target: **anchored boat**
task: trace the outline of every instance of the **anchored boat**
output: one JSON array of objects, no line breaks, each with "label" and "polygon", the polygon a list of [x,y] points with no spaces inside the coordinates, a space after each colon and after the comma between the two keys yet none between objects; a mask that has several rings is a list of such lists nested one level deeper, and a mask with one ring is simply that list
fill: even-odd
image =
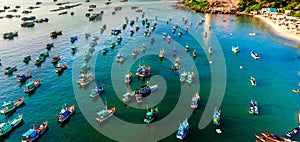
[{"label": "anchored boat", "polygon": [[256,101],[251,100],[250,103],[249,114],[258,115],[259,114],[258,109],[258,105]]},{"label": "anchored boat", "polygon": [[75,105],[73,104],[72,106],[68,107],[66,105],[65,103],[65,105],[61,110],[58,115],[58,119],[57,117],[58,122],[63,123],[69,118],[70,118],[75,111]]},{"label": "anchored boat", "polygon": [[148,111],[147,111],[145,115],[144,122],[148,124],[150,123],[157,117],[158,113],[158,107],[153,108],[153,107]]},{"label": "anchored boat", "polygon": [[98,96],[104,92],[104,85],[102,85],[102,86],[98,88],[99,87],[97,87],[91,91],[90,97],[94,97]]},{"label": "anchored boat", "polygon": [[250,51],[251,57],[252,57],[256,60],[260,59],[260,56],[256,53],[254,51]]},{"label": "anchored boat", "polygon": [[200,97],[198,92],[198,90],[192,98],[191,103],[191,108],[196,109],[197,108],[200,101]]},{"label": "anchored boat", "polygon": [[180,140],[183,140],[186,136],[188,132],[189,127],[189,123],[187,117],[181,124],[180,122],[180,126],[179,126],[176,134],[176,138]]},{"label": "anchored boat", "polygon": [[34,91],[40,84],[40,79],[38,79],[34,81],[31,81],[25,85],[25,89],[24,90],[25,93],[30,93]]}]

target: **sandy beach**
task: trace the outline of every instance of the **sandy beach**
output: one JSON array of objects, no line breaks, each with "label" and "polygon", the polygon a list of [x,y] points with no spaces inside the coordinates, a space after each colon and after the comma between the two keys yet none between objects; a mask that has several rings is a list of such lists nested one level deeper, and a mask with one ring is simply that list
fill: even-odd
[{"label": "sandy beach", "polygon": [[267,24],[268,24],[268,28],[269,27],[277,34],[282,37],[290,39],[297,42],[300,42],[300,35],[287,30],[286,30],[284,26],[280,26],[272,21],[272,20],[268,18],[263,16],[264,15],[255,15],[253,16],[261,20]]}]

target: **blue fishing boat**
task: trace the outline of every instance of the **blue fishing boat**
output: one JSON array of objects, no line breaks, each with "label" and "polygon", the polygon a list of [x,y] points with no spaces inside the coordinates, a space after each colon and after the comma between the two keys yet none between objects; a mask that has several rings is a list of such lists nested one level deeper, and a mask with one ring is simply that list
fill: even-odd
[{"label": "blue fishing boat", "polygon": [[98,96],[104,92],[104,85],[102,85],[102,86],[98,88],[99,87],[97,87],[91,91],[90,97],[94,97]]},{"label": "blue fishing boat", "polygon": [[25,82],[30,78],[32,77],[31,73],[27,73],[29,74],[24,75],[26,74],[21,74],[19,76],[19,74],[15,76],[18,78],[18,82]]},{"label": "blue fishing boat", "polygon": [[68,107],[66,105],[65,103],[65,105],[61,110],[58,115],[58,119],[57,117],[58,122],[63,123],[69,118],[70,118],[75,111],[75,105],[73,104],[72,106]]},{"label": "blue fishing boat", "polygon": [[217,126],[220,126],[220,118],[221,110],[220,110],[217,108],[215,108],[213,116],[213,124]]},{"label": "blue fishing boat", "polygon": [[180,140],[183,140],[186,136],[188,132],[189,127],[189,123],[187,117],[181,124],[180,122],[180,126],[179,126],[176,134],[176,138]]},{"label": "blue fishing boat", "polygon": [[77,36],[72,36],[70,39],[70,41],[72,44],[76,41],[78,40]]},{"label": "blue fishing boat", "polygon": [[156,108],[151,108],[150,110],[146,112],[144,120],[145,123],[149,124],[150,123],[157,117],[158,113],[158,107],[154,107]]},{"label": "blue fishing boat", "polygon": [[44,134],[46,130],[48,127],[47,128],[48,123],[49,122],[45,121],[43,123],[39,125],[40,126],[34,129],[38,132],[39,136],[40,135]]},{"label": "blue fishing boat", "polygon": [[147,67],[144,65],[145,66],[140,66],[137,70],[136,75],[139,77],[144,78],[148,78],[151,74],[150,67],[151,66]]},{"label": "blue fishing boat", "polygon": [[250,103],[249,114],[258,115],[259,114],[258,109],[258,105],[256,101],[251,100]]},{"label": "blue fishing boat", "polygon": [[39,133],[33,128],[30,129],[25,133],[22,135],[24,137],[22,141],[23,142],[32,142],[36,140],[39,136]]},{"label": "blue fishing boat", "polygon": [[294,136],[299,132],[300,128],[300,126],[297,127],[291,130],[286,133],[286,136],[290,138]]}]

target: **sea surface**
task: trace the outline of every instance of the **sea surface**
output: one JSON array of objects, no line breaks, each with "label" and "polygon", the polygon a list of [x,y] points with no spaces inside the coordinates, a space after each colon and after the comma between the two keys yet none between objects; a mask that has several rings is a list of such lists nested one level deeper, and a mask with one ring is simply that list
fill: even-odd
[{"label": "sea surface", "polygon": [[[190,128],[185,140],[190,141],[255,141],[255,134],[265,131],[284,136],[286,132],[298,126],[299,94],[293,93],[291,89],[300,88],[300,49],[295,48],[297,43],[276,35],[261,22],[257,19],[245,16],[225,15],[211,15],[197,14],[176,9],[171,6],[175,1],[147,0],[130,0],[124,3],[113,0],[111,5],[104,5],[106,1],[94,0],[87,2],[76,0],[69,1],[72,5],[79,3],[83,5],[63,11],[68,11],[67,15],[58,15],[59,12],[49,12],[49,10],[58,8],[52,0],[41,0],[40,8],[34,9],[31,14],[22,14],[21,12],[30,6],[34,6],[36,1],[30,0],[8,0],[0,2],[0,10],[5,6],[10,6],[12,10],[17,5],[21,6],[17,13],[9,12],[0,13],[0,17],[9,14],[49,19],[48,23],[38,23],[32,28],[21,28],[21,18],[0,19],[0,33],[18,31],[19,35],[12,40],[0,39],[0,56],[2,65],[0,69],[0,102],[14,101],[22,96],[25,96],[25,105],[19,108],[7,118],[12,119],[19,114],[24,114],[24,123],[9,134],[1,137],[0,141],[13,142],[22,140],[22,136],[33,124],[37,126],[45,120],[49,122],[47,131],[38,141],[114,141],[95,130],[95,123],[96,112],[102,109],[98,102],[102,99],[106,100],[109,107],[118,106],[115,115],[101,128],[106,130],[116,117],[131,123],[141,124],[145,113],[145,109],[138,109],[124,105],[120,99],[121,94],[116,94],[115,90],[127,91],[113,83],[115,76],[121,76],[119,84],[123,84],[124,75],[130,71],[134,73],[139,65],[151,66],[152,76],[151,83],[155,83],[155,75],[160,75],[159,79],[163,78],[164,82],[156,81],[160,84],[168,84],[165,90],[159,88],[157,93],[165,92],[165,96],[159,104],[159,115],[155,122],[159,121],[168,115],[173,110],[180,95],[180,84],[179,79],[181,71],[177,72],[169,70],[176,57],[165,58],[161,62],[156,54],[142,54],[142,44],[145,43],[147,47],[146,53],[154,48],[158,51],[163,47],[166,51],[166,55],[171,55],[171,49],[176,48],[179,53],[190,57],[192,50],[197,49],[198,57],[190,62],[187,62],[184,66],[198,73],[201,88],[196,88],[200,93],[201,99],[199,107],[189,118]],[[220,73],[226,75],[225,92],[218,95],[224,96],[221,107],[221,124],[222,134],[216,134],[212,123],[200,130],[198,125],[209,98],[213,82],[211,66],[222,59],[225,61],[225,72]],[[95,82],[86,88],[81,90],[76,84],[79,68],[83,63],[83,55],[88,47],[91,39],[84,39],[84,33],[99,36],[99,40],[90,63],[95,74]],[[100,49],[107,47],[117,38],[110,35],[110,29],[121,28],[126,16],[130,20],[140,19],[136,23],[141,29],[132,36],[129,35],[130,25],[120,34],[124,40],[104,56],[99,53]],[[30,97],[22,91],[25,85],[17,82],[16,74],[32,72],[33,79],[41,79],[41,85]],[[156,19],[158,26],[149,39],[144,36],[145,27],[143,27],[141,14],[132,10],[130,6],[137,6],[145,11],[145,17],[152,22]],[[76,112],[66,124],[62,126],[56,122],[57,114],[65,103],[69,105],[76,104]],[[111,70],[117,65],[114,61],[118,52],[128,53],[125,62],[120,67],[130,62],[129,68],[121,73]],[[50,59],[58,54],[62,57],[61,63],[68,63],[68,68],[60,77],[55,73],[55,69]],[[50,55],[39,68],[33,64],[38,55],[46,51],[45,44],[54,42],[54,47],[49,51]],[[85,15],[90,4],[95,4],[94,13],[104,11],[103,20],[89,21]],[[92,89],[105,83],[105,91],[100,98],[92,99],[88,95]],[[250,99],[257,100],[260,113],[257,117],[248,114]],[[183,33],[181,38],[171,33],[171,29],[177,22]],[[10,76],[4,75],[4,68],[9,66],[17,66],[17,72]],[[147,82],[134,77],[131,87],[132,91]],[[175,124],[173,133],[160,141],[177,141],[175,135],[178,124]],[[52,40],[49,36],[49,32],[63,30],[63,35]],[[83,104],[95,106],[89,111],[84,113],[79,109]],[[172,40],[170,44],[161,40],[164,32],[171,36]],[[261,60],[255,60],[249,55],[252,49],[261,56]],[[29,64],[24,64],[22,60],[25,55],[31,55],[32,59]],[[251,74],[256,78],[257,86],[253,88],[249,81]],[[137,59],[132,58],[131,53],[135,48],[139,48],[139,54]],[[238,56],[231,51],[232,46],[237,46],[241,49]],[[74,44],[70,44],[70,37],[75,35],[79,38]],[[73,46],[78,46],[78,52],[73,56],[70,51]],[[202,18],[206,21],[196,29],[195,24]],[[122,10],[112,14],[115,6],[121,6]],[[108,28],[100,35],[100,29],[104,23]],[[211,57],[207,55],[209,46],[214,49]],[[190,48],[190,53],[184,53],[184,47],[188,44]],[[184,15],[189,22],[185,26],[182,20]],[[185,107],[189,107],[190,95],[184,100],[188,100]],[[1,122],[7,121],[5,116],[0,115]],[[189,32],[185,34],[184,27],[189,26]],[[150,44],[151,37],[156,38],[154,44]],[[249,32],[255,32],[257,36],[249,36]],[[166,20],[172,17],[171,23],[167,25]],[[140,136],[147,135],[147,133],[135,133]],[[295,136],[293,140],[300,140],[300,136]],[[59,0],[55,2],[69,2],[66,0]],[[208,32],[208,37],[204,36],[204,32]],[[185,118],[173,118],[180,121]],[[70,12],[74,12],[74,16],[70,16]],[[131,141],[136,141],[133,136]],[[190,22],[194,23],[190,28]],[[149,139],[143,141],[155,141]]]}]

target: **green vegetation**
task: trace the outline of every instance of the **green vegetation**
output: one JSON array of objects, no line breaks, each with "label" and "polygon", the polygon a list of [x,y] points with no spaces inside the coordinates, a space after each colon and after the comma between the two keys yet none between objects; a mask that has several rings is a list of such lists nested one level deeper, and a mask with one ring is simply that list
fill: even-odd
[{"label": "green vegetation", "polygon": [[262,0],[239,0],[239,3],[240,11],[249,12],[253,10],[259,10],[264,7],[277,8],[282,8],[282,12],[284,12],[285,10],[289,10],[293,11],[291,13],[292,16],[300,17],[300,16],[299,12],[295,12],[300,10],[300,1],[298,0]]},{"label": "green vegetation", "polygon": [[205,0],[185,0],[184,3],[184,5],[189,7],[193,9],[197,9],[202,11],[207,9],[210,8],[210,3]]}]

